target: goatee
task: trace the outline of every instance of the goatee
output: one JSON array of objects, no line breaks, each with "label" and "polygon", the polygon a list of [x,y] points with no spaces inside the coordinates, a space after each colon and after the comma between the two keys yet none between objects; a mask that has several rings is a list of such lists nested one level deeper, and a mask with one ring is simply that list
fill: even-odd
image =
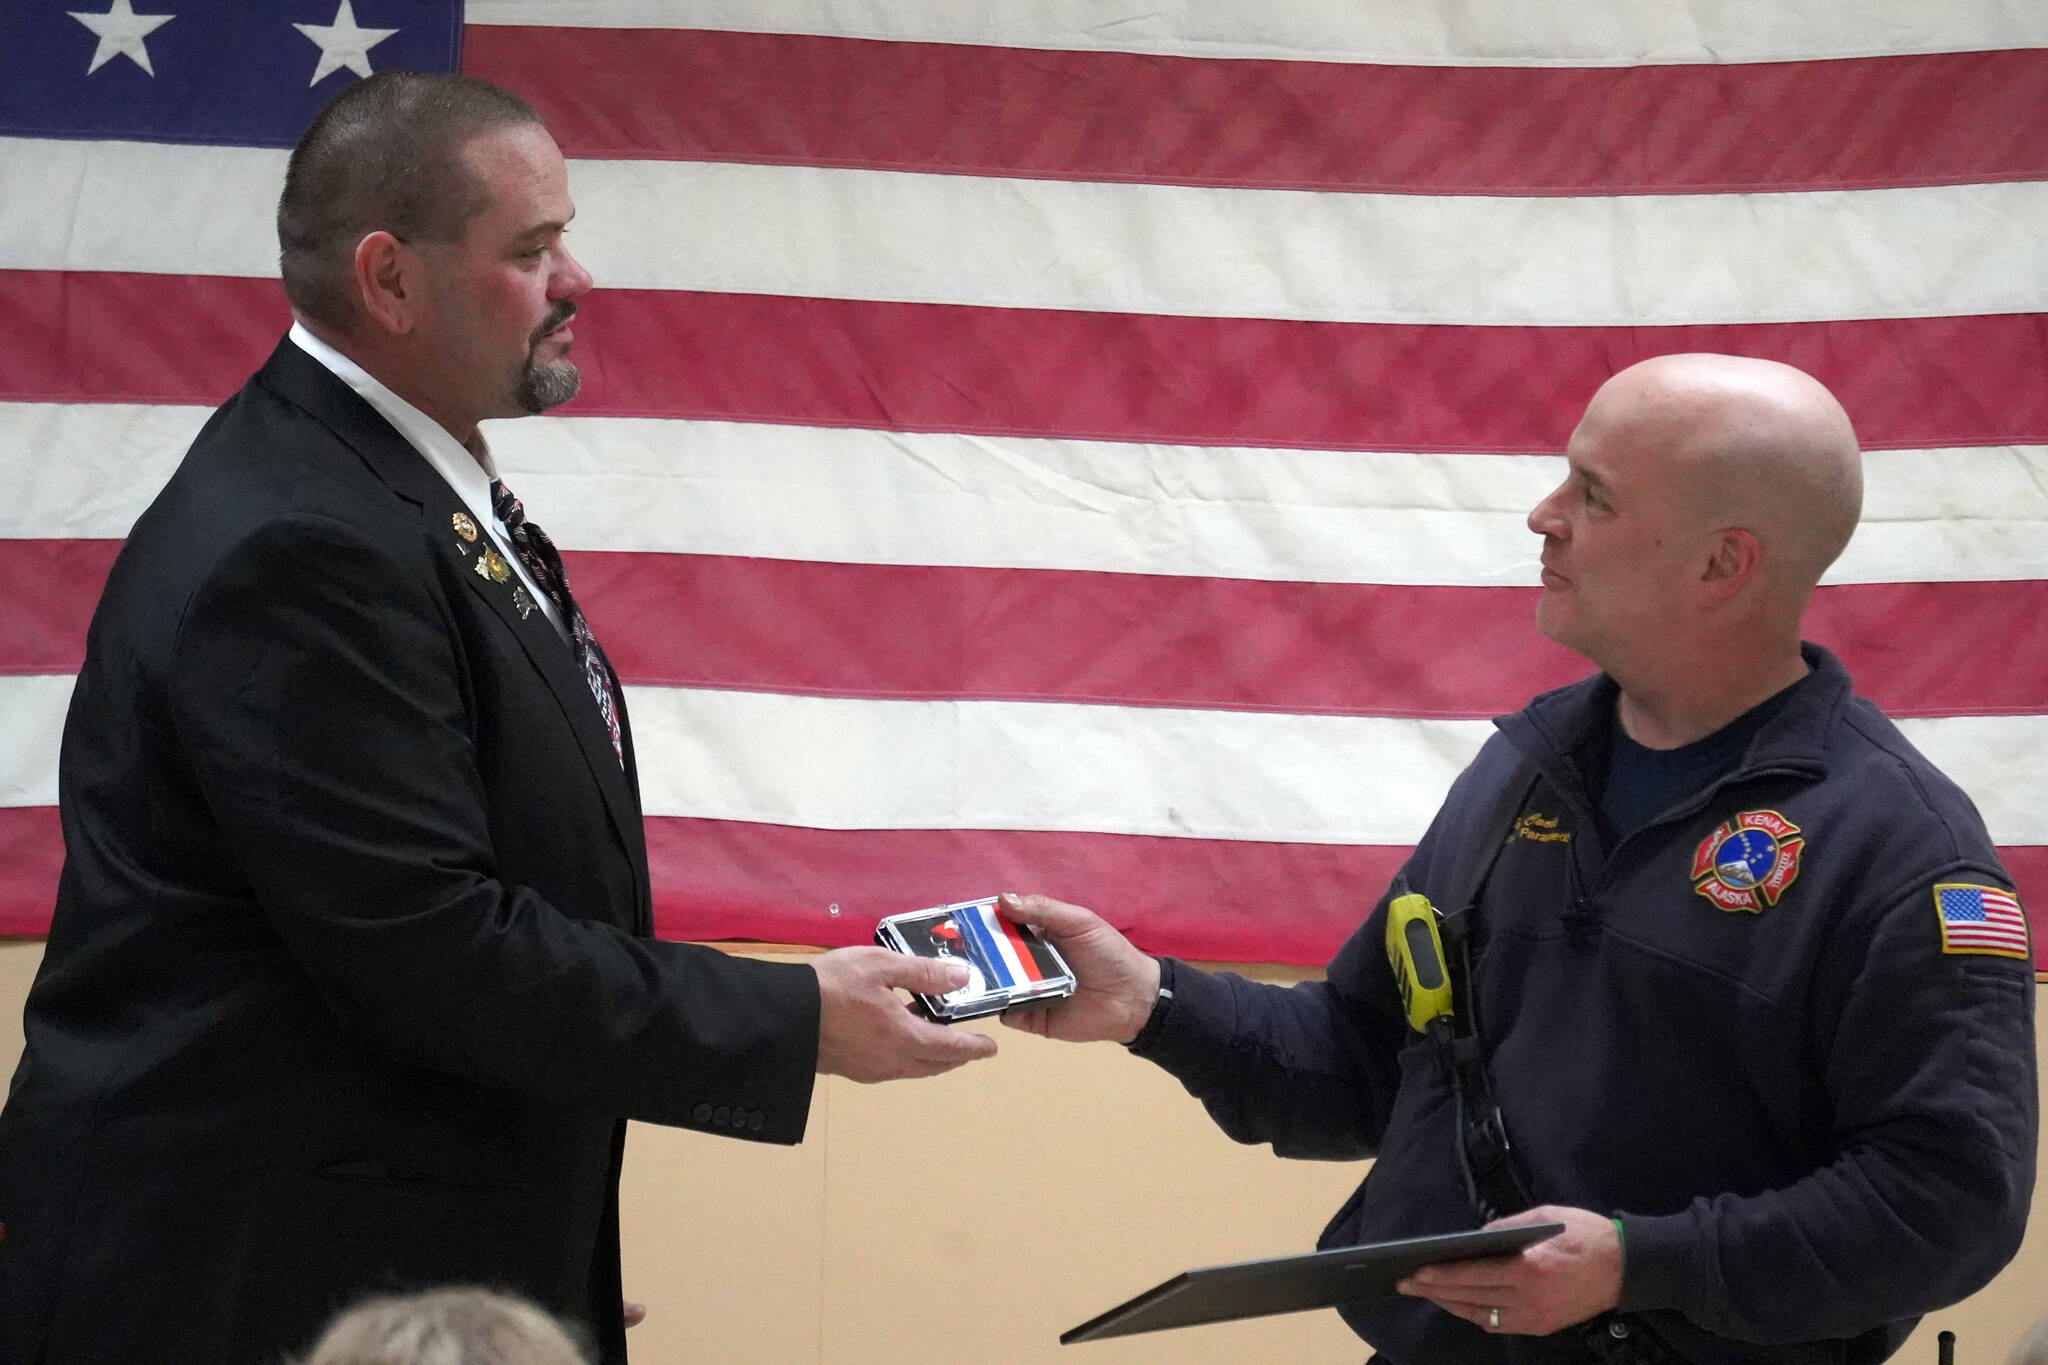
[{"label": "goatee", "polygon": [[537,357],[537,350],[543,338],[572,319],[577,310],[574,302],[564,299],[555,304],[534,334],[516,386],[515,400],[522,411],[533,415],[568,401],[580,390],[580,372],[568,357],[542,364]]}]

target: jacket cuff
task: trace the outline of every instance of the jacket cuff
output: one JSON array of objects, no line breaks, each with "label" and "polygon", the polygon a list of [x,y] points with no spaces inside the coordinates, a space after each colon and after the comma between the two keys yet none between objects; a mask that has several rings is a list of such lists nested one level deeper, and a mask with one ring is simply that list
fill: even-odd
[{"label": "jacket cuff", "polygon": [[1692,1287],[1702,1283],[1700,1269],[1693,1264],[1698,1246],[1697,1228],[1691,1211],[1665,1216],[1615,1215],[1622,1229],[1623,1271],[1619,1311],[1634,1312],[1661,1309],[1684,1311],[1690,1299]]},{"label": "jacket cuff", "polygon": [[1171,957],[1160,958],[1160,995],[1144,1027],[1128,1046],[1130,1051],[1177,1074],[1213,1067],[1235,1029],[1236,1001],[1227,982]]},{"label": "jacket cuff", "polygon": [[1152,1010],[1138,1033],[1124,1045],[1137,1056],[1147,1056],[1152,1045],[1164,1028],[1165,1021],[1172,1009],[1175,998],[1173,983],[1177,965],[1173,959],[1162,957],[1159,961],[1160,976],[1159,989]]},{"label": "jacket cuff", "polygon": [[766,961],[729,955],[713,947],[655,940],[652,947],[681,960],[673,963],[684,1024],[665,1039],[672,1051],[645,1067],[661,1101],[655,1112],[627,1110],[626,1116],[752,1141],[794,1146],[803,1140],[815,1091],[821,1005],[816,971],[809,962]]}]

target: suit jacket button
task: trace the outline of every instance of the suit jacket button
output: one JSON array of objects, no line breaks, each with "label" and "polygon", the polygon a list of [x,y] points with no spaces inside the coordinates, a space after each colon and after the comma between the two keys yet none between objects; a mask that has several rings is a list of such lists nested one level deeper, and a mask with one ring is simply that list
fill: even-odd
[{"label": "suit jacket button", "polygon": [[758,1132],[762,1131],[765,1125],[765,1114],[761,1111],[754,1111],[748,1116],[747,1126],[751,1131]]},{"label": "suit jacket button", "polygon": [[729,1125],[731,1117],[730,1106],[720,1105],[713,1114],[713,1123],[722,1127]]},{"label": "suit jacket button", "polygon": [[708,1103],[699,1103],[693,1110],[692,1117],[694,1121],[700,1124],[709,1122],[712,1117],[712,1106]]}]

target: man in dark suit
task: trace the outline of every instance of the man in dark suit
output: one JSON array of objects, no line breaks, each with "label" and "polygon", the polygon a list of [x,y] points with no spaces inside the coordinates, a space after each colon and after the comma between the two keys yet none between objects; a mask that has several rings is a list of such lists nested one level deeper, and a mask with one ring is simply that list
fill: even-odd
[{"label": "man in dark suit", "polygon": [[60,786],[67,855],[45,959],[26,1008],[26,1049],[0,1121],[0,1362],[259,1362],[304,1346],[338,1305],[364,1292],[466,1280],[515,1289],[590,1328],[607,1363],[624,1360],[615,1192],[627,1117],[767,1141],[801,1140],[816,1071],[869,1080],[936,1073],[993,1050],[988,1038],[913,1019],[893,989],[950,990],[959,970],[870,949],[844,949],[803,965],[761,963],[652,938],[649,879],[625,703],[547,542],[495,477],[478,421],[540,411],[576,392],[569,322],[591,279],[562,243],[571,208],[562,156],[531,108],[485,82],[401,73],[373,77],[331,103],[293,152],[279,214],[283,271],[298,323],[259,373],[215,415],[126,544],[95,616],[64,739]]}]

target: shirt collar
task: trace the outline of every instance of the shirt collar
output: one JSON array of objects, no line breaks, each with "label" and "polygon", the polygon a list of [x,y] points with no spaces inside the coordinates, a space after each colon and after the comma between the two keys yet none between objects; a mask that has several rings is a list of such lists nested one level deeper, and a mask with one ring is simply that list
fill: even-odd
[{"label": "shirt collar", "polygon": [[[475,455],[441,426],[295,319],[287,338],[365,400],[398,431],[448,485],[479,525],[491,528],[501,545],[510,541],[506,529],[495,513],[490,484],[499,477],[487,444],[479,431]],[[566,636],[566,626],[552,600],[540,588],[522,560],[513,554],[508,560],[551,625]]]},{"label": "shirt collar", "polygon": [[494,522],[490,483],[499,476],[480,431],[477,438],[478,454],[474,454],[440,425],[296,320],[288,333],[289,339],[370,404],[423,456],[474,516],[483,522]]},{"label": "shirt collar", "polygon": [[[1853,684],[1845,669],[1829,650],[1810,642],[1802,642],[1801,653],[1809,668],[1807,676],[1791,685],[1752,739],[1742,765],[1743,772],[1762,766],[1825,766],[1827,747],[1836,718],[1851,696]],[[1611,725],[1619,687],[1603,672],[1536,697],[1522,711],[1498,718],[1493,722],[1510,740],[1542,765],[1565,762],[1586,744],[1595,727]]]}]

